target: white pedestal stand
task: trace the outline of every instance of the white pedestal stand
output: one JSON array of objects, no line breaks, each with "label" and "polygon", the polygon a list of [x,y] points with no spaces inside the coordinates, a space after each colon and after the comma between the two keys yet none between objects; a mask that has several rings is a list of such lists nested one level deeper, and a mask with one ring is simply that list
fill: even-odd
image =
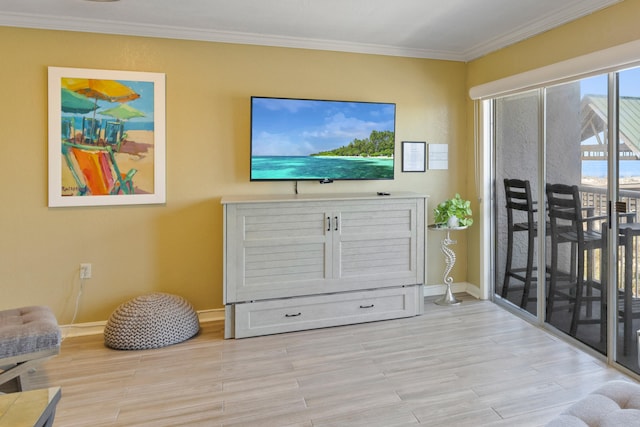
[{"label": "white pedestal stand", "polygon": [[456,258],[455,252],[448,246],[456,243],[455,240],[450,239],[450,231],[465,230],[468,226],[460,227],[454,227],[440,226],[436,224],[432,225],[429,225],[429,229],[439,231],[446,231],[446,237],[441,242],[441,249],[445,257],[446,266],[443,278],[446,289],[445,295],[435,301],[435,304],[447,306],[450,305],[457,305],[461,303],[453,294],[451,290],[451,283],[453,283],[453,278],[449,275],[455,264]]}]

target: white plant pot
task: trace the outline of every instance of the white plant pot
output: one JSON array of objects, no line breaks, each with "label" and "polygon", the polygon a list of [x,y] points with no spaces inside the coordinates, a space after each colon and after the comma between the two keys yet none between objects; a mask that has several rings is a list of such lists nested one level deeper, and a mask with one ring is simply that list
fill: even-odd
[{"label": "white plant pot", "polygon": [[448,218],[447,225],[450,229],[451,228],[459,227],[459,218],[455,216],[452,216]]}]

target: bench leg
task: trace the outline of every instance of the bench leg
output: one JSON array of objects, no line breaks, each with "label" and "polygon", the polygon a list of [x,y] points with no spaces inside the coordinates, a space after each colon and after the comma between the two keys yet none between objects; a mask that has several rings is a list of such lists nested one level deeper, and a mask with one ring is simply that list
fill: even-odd
[{"label": "bench leg", "polygon": [[5,388],[8,388],[12,391],[23,391],[24,385],[25,385],[23,380],[30,371],[34,371],[37,364],[49,359],[58,354],[58,349],[45,351],[32,354],[31,359],[3,366],[0,367],[1,372],[0,375],[0,391],[6,391]]}]

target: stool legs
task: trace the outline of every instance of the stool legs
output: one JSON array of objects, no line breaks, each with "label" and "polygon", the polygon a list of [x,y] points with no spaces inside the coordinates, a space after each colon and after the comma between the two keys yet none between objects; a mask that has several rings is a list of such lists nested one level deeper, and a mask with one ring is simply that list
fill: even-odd
[{"label": "stool legs", "polygon": [[[501,297],[507,300],[511,281],[516,280],[522,282],[523,286],[520,307],[526,309],[529,299],[531,283],[536,280],[533,276],[534,272],[534,253],[537,230],[535,219],[536,207],[531,195],[530,181],[515,179],[504,179],[507,220],[507,248],[503,287],[501,291]],[[527,243],[526,263],[525,267],[513,268],[514,242],[514,234],[526,232]],[[520,216],[526,216],[526,222],[514,222],[514,210]]]},{"label": "stool legs", "polygon": [[[527,231],[527,245],[526,266],[523,268],[513,268],[513,265],[514,233],[510,226],[507,238],[507,248],[505,272],[501,297],[507,300],[511,279],[519,280],[523,282],[523,291],[520,303],[520,307],[525,309],[529,300],[531,285],[533,280],[535,241],[535,230],[531,229]],[[516,273],[524,269],[524,276]]]},{"label": "stool legs", "polygon": [[520,308],[526,308],[528,302],[533,273],[534,257],[534,244],[535,236],[533,235],[535,230],[530,229],[527,234],[528,234],[527,262],[525,279],[523,293]]}]

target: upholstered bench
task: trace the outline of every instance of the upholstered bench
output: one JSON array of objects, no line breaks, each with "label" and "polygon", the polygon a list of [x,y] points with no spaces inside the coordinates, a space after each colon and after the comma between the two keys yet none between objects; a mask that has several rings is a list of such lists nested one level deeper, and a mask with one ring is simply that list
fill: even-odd
[{"label": "upholstered bench", "polygon": [[611,381],[572,405],[549,423],[546,427],[640,427],[640,385],[624,381]]},{"label": "upholstered bench", "polygon": [[[61,332],[55,316],[49,308],[41,306],[32,306],[0,311],[0,386],[5,391],[23,391],[23,375],[33,368],[35,364],[58,354],[60,349],[61,339]],[[11,380],[15,384],[8,384]]]}]

